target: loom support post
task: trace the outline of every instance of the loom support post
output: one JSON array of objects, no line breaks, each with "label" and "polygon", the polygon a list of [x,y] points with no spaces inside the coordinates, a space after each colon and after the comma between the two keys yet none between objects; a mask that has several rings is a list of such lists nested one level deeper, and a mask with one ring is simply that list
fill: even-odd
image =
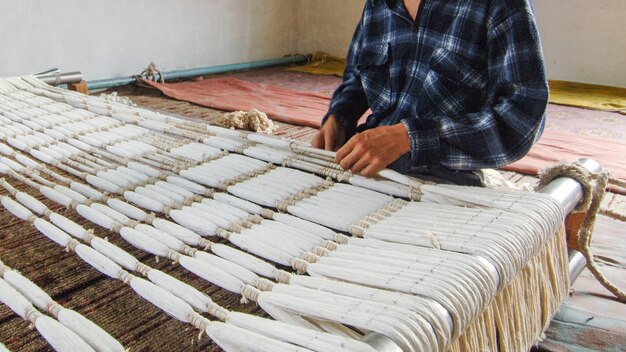
[{"label": "loom support post", "polygon": [[[583,189],[580,183],[571,178],[566,177],[562,177],[554,180],[541,190],[541,193],[548,194],[559,202],[563,207],[566,214],[571,213],[583,197]],[[361,340],[380,352],[401,352],[402,350],[396,343],[389,338],[379,333],[369,333]],[[569,250],[569,266],[570,284],[571,286],[586,266],[586,260],[582,254],[574,250]],[[578,160],[585,168],[592,172],[596,173],[601,171],[601,166],[593,160],[587,158]]]}]

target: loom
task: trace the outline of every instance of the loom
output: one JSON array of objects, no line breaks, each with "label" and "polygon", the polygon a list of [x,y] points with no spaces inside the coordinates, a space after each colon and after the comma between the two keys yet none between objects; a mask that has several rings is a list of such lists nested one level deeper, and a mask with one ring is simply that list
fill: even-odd
[{"label": "loom", "polygon": [[[425,184],[385,169],[376,180],[349,173],[333,162],[333,154],[297,142],[234,131],[51,87],[32,76],[0,80],[0,166],[3,207],[16,217],[36,227],[45,237],[74,253],[101,273],[132,287],[133,291],[173,317],[202,331],[226,351],[465,351],[488,350],[527,351],[544,331],[585,262],[574,254],[569,262],[562,225],[565,217],[582,197],[582,187],[573,179],[559,178],[537,193]],[[33,325],[56,350],[123,351],[121,343],[78,313],[61,307],[36,285],[0,263],[0,301]],[[177,262],[186,271],[259,305],[273,320],[224,309],[199,290],[146,264],[54,210],[33,196],[14,187],[19,182],[47,202],[73,209],[81,218],[120,237],[139,250]],[[586,160],[586,167],[597,170],[598,165]]]}]

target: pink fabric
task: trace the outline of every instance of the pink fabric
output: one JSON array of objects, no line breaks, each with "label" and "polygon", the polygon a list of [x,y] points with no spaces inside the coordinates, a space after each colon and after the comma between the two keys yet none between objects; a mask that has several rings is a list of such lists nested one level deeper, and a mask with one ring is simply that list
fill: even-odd
[{"label": "pink fabric", "polygon": [[507,170],[531,174],[536,174],[538,170],[556,163],[566,161],[570,162],[575,161],[581,158],[590,158],[595,160],[605,169],[609,170],[614,178],[626,179],[626,164],[624,161],[626,150],[626,141],[622,140],[589,136],[582,136],[566,132],[552,131],[549,130],[544,132],[541,138],[538,142],[531,150],[528,155],[519,161],[505,167],[506,171]]},{"label": "pink fabric", "polygon": [[190,102],[204,106],[226,111],[246,110],[257,109],[264,112],[271,118],[278,121],[298,125],[314,127],[320,127],[322,119],[328,109],[330,101],[330,96],[311,92],[304,92],[291,90],[261,83],[254,83],[230,77],[220,77],[197,81],[167,84],[161,84],[142,79],[141,81],[158,89],[171,98]]},{"label": "pink fabric", "polygon": [[[217,109],[228,111],[258,109],[268,114],[272,119],[296,125],[320,127],[321,121],[327,110],[330,100],[329,95],[283,88],[268,84],[245,81],[231,77],[219,77],[197,81],[167,84],[160,84],[142,79],[143,83],[151,85],[170,97]],[[613,177],[626,179],[626,163],[622,162],[626,148],[626,141],[590,135],[583,136],[571,133],[547,129],[542,137],[525,158],[504,168],[504,169],[535,175],[542,168],[564,161],[573,161],[585,157],[594,159],[611,172]],[[581,116],[579,125],[571,126],[576,119],[572,115],[572,108],[566,111],[549,111],[548,126],[561,129],[557,123],[561,119],[568,120],[563,125],[580,132],[581,126],[588,124],[589,115]],[[592,118],[597,126],[607,124],[618,138],[622,120],[611,115],[599,115]],[[588,110],[580,110],[588,114]],[[599,133],[595,130],[590,132]]]}]

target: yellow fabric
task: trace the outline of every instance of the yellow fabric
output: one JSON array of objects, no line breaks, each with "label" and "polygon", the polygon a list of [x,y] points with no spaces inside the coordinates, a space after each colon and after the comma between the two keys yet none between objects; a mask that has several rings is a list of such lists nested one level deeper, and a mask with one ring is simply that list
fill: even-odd
[{"label": "yellow fabric", "polygon": [[550,103],[579,107],[597,110],[626,112],[626,88],[614,87],[562,81],[550,81]]},{"label": "yellow fabric", "polygon": [[309,64],[302,66],[298,66],[287,68],[288,71],[308,73],[318,75],[334,75],[342,78],[346,64],[346,60],[324,52],[316,52]]}]

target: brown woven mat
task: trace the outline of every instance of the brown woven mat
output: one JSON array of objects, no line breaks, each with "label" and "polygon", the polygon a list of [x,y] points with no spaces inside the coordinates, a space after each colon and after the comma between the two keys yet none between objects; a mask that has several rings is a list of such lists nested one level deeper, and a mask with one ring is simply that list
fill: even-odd
[{"label": "brown woven mat", "polygon": [[[219,351],[218,347],[205,336],[198,340],[199,331],[170,317],[142,298],[121,282],[104,276],[92,268],[73,253],[69,253],[41,234],[29,224],[16,218],[3,209],[0,213],[0,257],[6,265],[18,271],[44,289],[55,300],[67,308],[73,309],[87,317],[107,331],[132,351]],[[239,296],[213,286],[166,259],[161,258],[159,262],[152,256],[133,248],[118,235],[101,228],[95,228],[95,234],[108,240],[124,249],[144,263],[154,268],[159,269],[197,288],[208,295],[217,303],[231,310],[264,315],[255,304],[242,305],[239,301]],[[0,305],[0,339],[11,351],[47,351],[52,349],[39,334],[4,305]],[[74,211],[60,208],[16,180],[7,177],[8,182],[17,188],[30,194],[43,202],[55,211],[83,225],[88,229],[96,226],[84,220]],[[56,169],[61,174],[79,181],[70,175]],[[7,195],[7,191],[1,190],[0,194]]]}]

